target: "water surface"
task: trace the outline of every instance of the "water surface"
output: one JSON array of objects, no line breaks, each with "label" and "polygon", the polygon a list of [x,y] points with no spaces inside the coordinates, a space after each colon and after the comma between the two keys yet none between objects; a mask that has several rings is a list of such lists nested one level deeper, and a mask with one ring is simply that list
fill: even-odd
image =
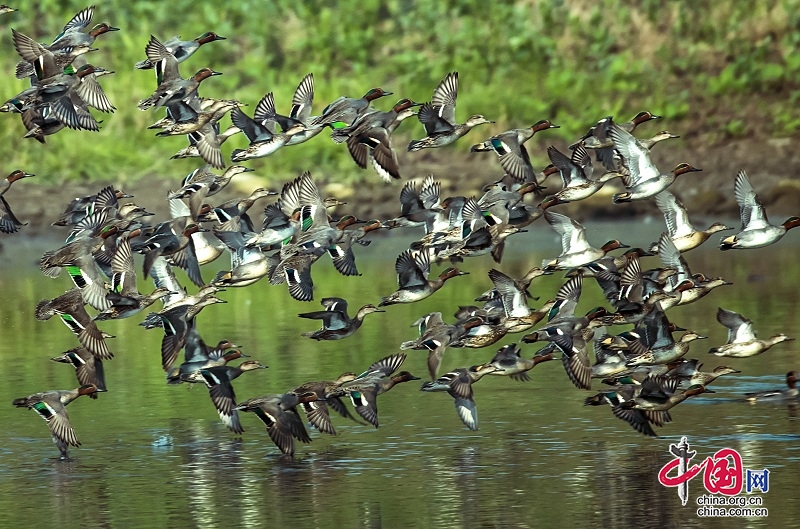
[{"label": "water surface", "polygon": [[[58,320],[39,322],[32,316],[36,301],[57,296],[70,286],[67,276],[47,280],[33,264],[43,251],[59,243],[5,238],[6,273],[0,280],[0,315],[4,339],[0,345],[6,383],[0,387],[0,417],[4,426],[0,451],[0,511],[12,514],[14,527],[285,527],[516,527],[657,525],[667,527],[797,527],[800,487],[797,477],[800,434],[797,406],[745,404],[743,393],[782,386],[786,371],[798,368],[798,342],[780,344],[759,358],[723,360],[705,352],[725,341],[726,330],[714,320],[718,305],[753,318],[761,337],[781,332],[798,337],[797,318],[800,244],[792,233],[777,245],[761,251],[721,253],[712,245],[685,254],[692,270],[734,281],[698,302],[669,311],[672,321],[710,337],[694,344],[688,356],[701,358],[708,370],[723,363],[744,371],[715,382],[716,394],[692,399],[674,410],[674,421],[659,430],[660,439],[642,437],[605,408],[583,407],[587,393],[571,386],[559,361],[540,364],[527,384],[490,376],[475,385],[481,430],[471,433],[460,423],[449,395],[421,393],[417,383],[402,384],[379,398],[380,429],[336,419],[337,437],[313,433],[311,445],[298,444],[295,462],[282,458],[255,416],[244,414],[245,434],[235,437],[220,423],[204,387],[166,386],[160,366],[160,331],[138,327],[141,316],[100,326],[118,337],[108,343],[116,357],[105,364],[109,392],[95,401],[80,399],[69,406],[70,418],[84,446],[70,449],[72,461],[58,461],[45,424],[33,412],[11,408],[11,399],[43,390],[76,387],[72,368],[47,360],[78,343]],[[413,320],[437,309],[451,322],[453,312],[491,286],[485,273],[495,264],[486,256],[463,263],[470,276],[456,278],[433,297],[418,304],[391,306],[385,314],[371,314],[359,332],[347,340],[318,343],[298,335],[316,328],[316,322],[295,317],[320,305],[292,300],[284,287],[264,282],[220,294],[229,303],[208,308],[198,317],[198,327],[207,343],[229,338],[270,368],[241,376],[234,384],[239,399],[285,391],[306,381],[335,378],[341,371],[360,371],[379,358],[397,352],[400,342],[414,338]],[[770,491],[763,495],[769,519],[700,519],[693,500],[703,491],[700,478],[690,482],[690,504],[682,507],[676,491],[659,485],[656,472],[671,459],[667,449],[686,435],[699,460],[726,446],[740,451],[746,468],[770,470]],[[336,295],[349,299],[352,308],[378,300],[395,289],[394,258],[414,236],[394,235],[357,250],[362,277],[342,278],[325,259],[314,265],[315,299]],[[559,253],[559,243],[544,223],[513,239],[500,269],[514,276]],[[610,224],[587,222],[590,241],[598,245],[612,237],[640,247],[658,238],[660,223]],[[489,360],[498,347],[521,337],[510,334],[495,347],[479,350],[447,350],[442,371]],[[542,302],[553,295],[563,279],[553,276],[537,279],[531,290]],[[592,280],[586,280],[579,312],[603,303],[602,294]],[[427,372],[424,352],[410,351],[404,368],[423,378]],[[203,270],[207,280],[226,263],[221,262]],[[658,266],[655,257],[644,266]]]}]

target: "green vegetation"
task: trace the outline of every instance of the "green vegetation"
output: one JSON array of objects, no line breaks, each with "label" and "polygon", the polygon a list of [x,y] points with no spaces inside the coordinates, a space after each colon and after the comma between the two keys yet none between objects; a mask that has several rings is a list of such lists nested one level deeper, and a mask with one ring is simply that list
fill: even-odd
[{"label": "green vegetation", "polygon": [[[225,73],[208,81],[201,89],[203,96],[236,98],[252,107],[266,93],[273,90],[279,111],[287,112],[294,88],[305,73],[314,72],[316,80],[315,113],[339,95],[359,96],[372,86],[382,86],[399,96],[424,101],[447,71],[458,70],[461,75],[458,117],[480,112],[497,121],[492,133],[548,117],[562,126],[556,133],[573,140],[598,118],[611,114],[627,119],[643,108],[667,117],[670,129],[698,130],[712,140],[751,135],[786,136],[800,129],[800,113],[792,109],[797,96],[790,95],[800,72],[800,0],[667,3],[643,0],[633,7],[623,1],[575,2],[520,0],[490,5],[472,0],[453,1],[367,0],[340,3],[335,7],[320,7],[318,2],[277,0],[268,3],[252,0],[224,4],[224,15],[216,9],[222,4],[179,0],[170,3],[109,1],[98,3],[93,23],[105,21],[123,30],[99,37],[90,60],[117,72],[101,81],[118,112],[105,117],[101,133],[67,131],[48,137],[46,146],[20,138],[25,131],[15,115],[1,115],[0,148],[5,166],[27,167],[48,179],[112,177],[121,181],[149,176],[181,176],[196,166],[195,161],[167,161],[184,143],[181,139],[155,139],[147,128],[161,113],[136,110],[137,101],[148,96],[156,86],[150,72],[133,70],[151,33],[165,40],[176,33],[188,39],[211,29],[229,39],[205,47],[180,67],[185,77],[205,65]],[[3,77],[0,81],[3,101],[26,87],[12,75],[17,58],[10,40],[10,27],[47,43],[85,3],[45,0],[0,17]],[[338,178],[364,178],[341,147],[320,139],[250,164],[263,174],[283,178],[307,168]],[[400,128],[398,145],[422,131],[417,123]],[[236,137],[223,149],[225,153],[245,140]]]}]

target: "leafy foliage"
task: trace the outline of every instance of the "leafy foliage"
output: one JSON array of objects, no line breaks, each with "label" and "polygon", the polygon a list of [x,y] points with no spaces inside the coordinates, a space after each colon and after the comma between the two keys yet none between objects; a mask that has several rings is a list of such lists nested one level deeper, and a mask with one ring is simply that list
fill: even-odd
[{"label": "leafy foliage", "polygon": [[[225,73],[203,84],[203,96],[238,99],[252,107],[266,93],[273,90],[279,111],[287,112],[294,88],[305,73],[314,72],[316,79],[315,112],[340,95],[359,96],[373,86],[382,86],[400,96],[425,101],[447,71],[460,71],[459,117],[481,112],[497,122],[496,131],[549,118],[563,127],[554,132],[572,140],[598,118],[611,114],[626,119],[645,108],[672,120],[689,119],[693,108],[724,107],[731,119],[698,124],[724,134],[745,135],[750,120],[738,113],[748,107],[728,101],[756,100],[768,134],[791,134],[800,126],[800,116],[784,104],[800,73],[800,0],[782,0],[755,4],[740,0],[667,3],[645,0],[633,6],[623,1],[575,2],[521,0],[490,4],[476,1],[374,0],[322,4],[307,0],[241,1],[225,4],[224,13],[217,4],[180,0],[168,3],[109,0],[98,5],[93,23],[105,21],[123,30],[99,37],[90,60],[117,72],[101,80],[118,112],[106,117],[100,133],[65,131],[47,138],[46,147],[21,138],[25,130],[14,115],[2,115],[5,124],[0,131],[0,151],[8,164],[32,168],[47,179],[177,177],[197,167],[195,161],[167,161],[184,143],[175,139],[155,139],[147,128],[160,114],[136,110],[136,102],[152,93],[155,84],[150,72],[133,70],[151,33],[165,40],[176,33],[187,39],[212,30],[229,39],[206,46],[180,67],[185,77],[205,65]],[[43,0],[0,18],[3,76],[0,85],[4,101],[26,87],[11,74],[18,59],[11,43],[9,27],[47,43],[84,3]],[[251,164],[263,174],[283,178],[309,166],[344,179],[364,177],[364,173],[354,169],[345,150],[321,138]],[[398,145],[422,132],[418,124],[407,124],[399,131]],[[245,140],[235,136],[223,150],[242,146]]]}]

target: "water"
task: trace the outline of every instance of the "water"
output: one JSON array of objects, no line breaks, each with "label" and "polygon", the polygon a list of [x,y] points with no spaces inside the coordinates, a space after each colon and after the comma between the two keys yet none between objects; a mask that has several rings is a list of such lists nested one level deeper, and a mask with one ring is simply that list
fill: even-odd
[{"label": "water", "polygon": [[[559,361],[540,364],[526,384],[499,377],[486,377],[475,386],[481,430],[471,433],[460,423],[449,395],[420,393],[417,383],[402,384],[378,399],[380,429],[335,418],[336,438],[312,432],[312,444],[298,444],[295,462],[285,460],[268,438],[259,420],[244,413],[245,434],[237,438],[221,424],[204,387],[166,386],[160,366],[160,331],[139,328],[141,316],[100,326],[118,337],[108,342],[116,357],[105,364],[109,391],[95,402],[83,397],[70,405],[69,414],[83,446],[70,449],[71,461],[59,461],[45,424],[32,412],[1,405],[0,502],[0,526],[169,527],[357,526],[362,527],[502,527],[597,526],[732,527],[798,526],[800,486],[797,478],[800,432],[797,405],[750,405],[742,401],[743,393],[782,386],[786,371],[797,368],[797,341],[780,344],[761,356],[744,360],[707,356],[708,348],[724,343],[726,331],[714,318],[718,305],[753,318],[761,337],[780,332],[799,336],[796,313],[800,272],[796,266],[799,244],[793,232],[777,245],[761,251],[721,253],[710,243],[685,255],[693,270],[734,281],[698,302],[669,311],[670,320],[710,337],[693,343],[689,356],[701,358],[708,370],[722,363],[743,371],[716,381],[716,394],[691,399],[673,410],[673,422],[658,430],[660,439],[644,438],[604,408],[582,406],[586,393],[571,386]],[[198,327],[207,343],[229,338],[270,368],[245,374],[234,382],[238,399],[284,391],[309,380],[330,379],[345,371],[360,371],[415,336],[410,324],[424,313],[440,309],[449,322],[456,306],[466,304],[490,286],[485,272],[495,264],[486,256],[463,263],[470,275],[453,279],[443,290],[421,303],[388,307],[387,313],[370,315],[358,333],[343,341],[318,343],[298,336],[316,327],[316,322],[295,317],[319,305],[293,301],[283,287],[264,282],[220,294],[229,304],[209,307],[198,317]],[[0,279],[0,315],[4,339],[0,346],[6,384],[0,385],[0,402],[43,390],[76,387],[72,368],[47,360],[78,343],[58,320],[36,321],[32,312],[37,300],[55,297],[70,286],[66,276],[48,280],[32,265],[42,252],[58,243],[5,238],[6,275]],[[657,471],[671,459],[667,449],[686,435],[699,460],[726,446],[740,451],[745,468],[770,470],[770,490],[763,497],[768,519],[701,519],[696,514],[695,498],[704,491],[700,477],[690,483],[690,503],[682,507],[676,491],[659,485]],[[357,250],[362,277],[342,278],[324,260],[314,265],[315,299],[335,295],[349,299],[352,310],[394,290],[393,259],[411,238],[394,235]],[[559,251],[558,242],[542,223],[513,241],[499,269],[515,276]],[[590,242],[599,244],[614,236],[633,246],[656,240],[661,224],[607,224],[588,222]],[[521,337],[513,334],[487,350],[447,350],[442,370],[488,361],[498,347]],[[554,294],[562,278],[546,277],[535,280],[531,291],[543,301]],[[604,303],[600,290],[588,279],[578,311]],[[426,377],[425,352],[411,351],[403,368]],[[225,263],[221,262],[203,270],[207,280]]]}]

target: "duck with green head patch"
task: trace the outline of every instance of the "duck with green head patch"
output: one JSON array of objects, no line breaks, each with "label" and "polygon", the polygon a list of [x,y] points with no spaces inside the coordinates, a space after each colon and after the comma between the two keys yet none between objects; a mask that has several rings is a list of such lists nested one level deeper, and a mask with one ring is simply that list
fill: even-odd
[{"label": "duck with green head patch", "polygon": [[455,109],[458,92],[458,72],[452,72],[447,74],[434,91],[431,101],[422,105],[417,117],[426,129],[426,136],[419,140],[413,140],[408,145],[408,151],[412,152],[427,148],[441,147],[453,143],[466,134],[476,126],[494,122],[487,119],[482,115],[476,114],[472,116],[463,123],[457,123],[455,117]]},{"label": "duck with green head patch", "polygon": [[384,306],[399,303],[411,303],[427,298],[442,287],[447,280],[454,277],[469,274],[455,267],[450,267],[446,269],[433,279],[429,279],[430,267],[430,259],[427,250],[417,251],[407,250],[398,256],[395,266],[395,270],[398,275],[398,283],[399,287],[397,291],[382,299],[379,306]]},{"label": "duck with green head patch", "polygon": [[335,100],[325,107],[321,115],[311,121],[311,125],[325,125],[335,128],[341,128],[352,125],[356,119],[368,111],[371,102],[385,96],[392,95],[392,92],[386,91],[379,87],[371,89],[365,93],[363,97],[359,98],[340,97]]},{"label": "duck with green head patch", "polygon": [[94,385],[85,385],[73,390],[55,390],[38,393],[26,397],[14,399],[12,404],[17,407],[32,409],[44,419],[50,428],[53,441],[60,451],[60,458],[64,460],[68,459],[68,449],[69,445],[77,447],[81,445],[74,430],[70,424],[69,417],[66,410],[66,406],[82,395],[90,395],[96,393],[99,389]]},{"label": "duck with green head patch", "polygon": [[[212,42],[227,39],[213,32],[206,32],[191,40],[182,41],[179,36],[174,36],[162,43],[169,53],[173,55],[178,63],[182,62],[192,55],[203,45]],[[137,69],[153,69],[156,64],[148,58],[138,62],[133,66]]]}]

